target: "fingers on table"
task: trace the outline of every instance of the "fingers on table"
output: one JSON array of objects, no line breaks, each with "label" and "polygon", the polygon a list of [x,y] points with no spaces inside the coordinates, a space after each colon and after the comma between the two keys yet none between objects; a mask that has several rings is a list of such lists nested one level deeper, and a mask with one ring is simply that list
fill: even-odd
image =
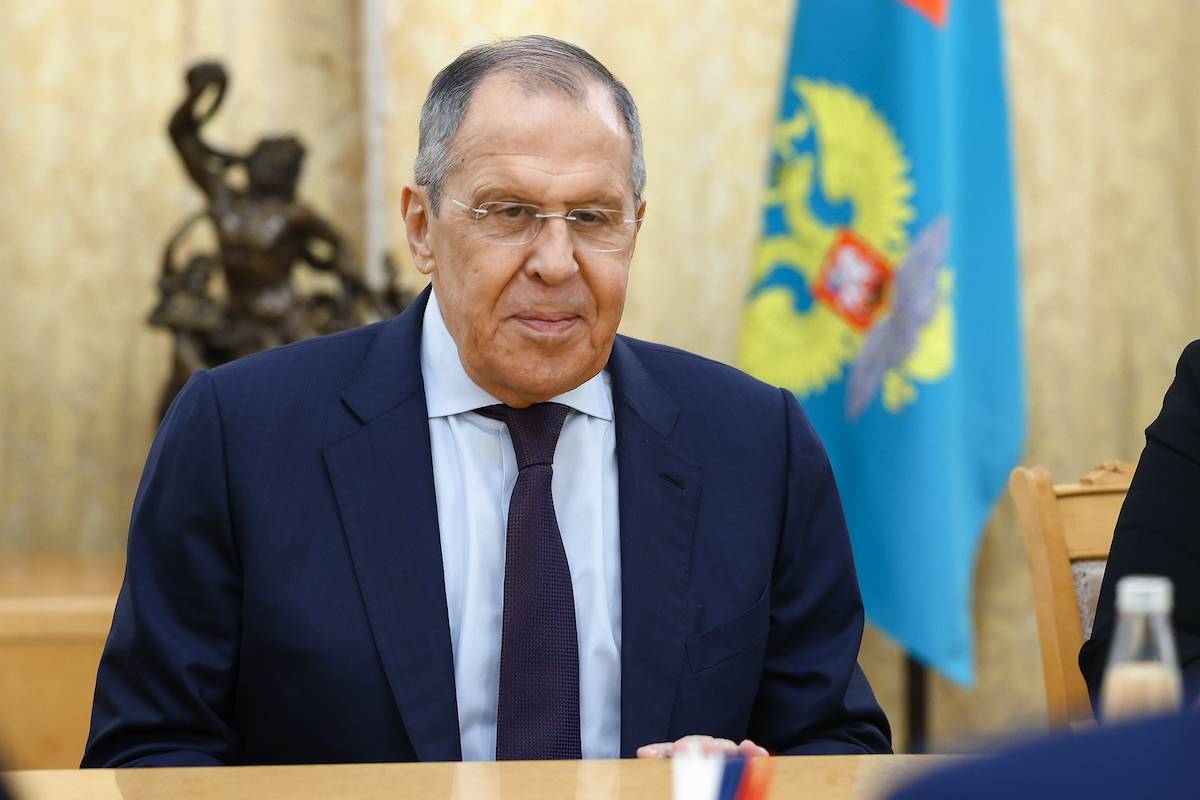
[{"label": "fingers on table", "polygon": [[688,735],[674,742],[663,742],[644,745],[638,749],[636,755],[640,758],[670,758],[677,752],[695,749],[706,755],[720,754],[730,756],[736,755],[740,753],[748,757],[764,756],[768,755],[767,751],[747,738],[739,744],[727,739],[703,735]]}]

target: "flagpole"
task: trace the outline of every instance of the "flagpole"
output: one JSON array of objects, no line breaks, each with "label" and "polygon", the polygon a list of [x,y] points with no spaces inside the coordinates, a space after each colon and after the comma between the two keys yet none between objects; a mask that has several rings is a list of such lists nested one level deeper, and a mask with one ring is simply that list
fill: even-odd
[{"label": "flagpole", "polygon": [[907,752],[912,753],[925,753],[927,741],[928,701],[928,671],[925,665],[911,654],[905,653],[905,672],[907,719]]}]

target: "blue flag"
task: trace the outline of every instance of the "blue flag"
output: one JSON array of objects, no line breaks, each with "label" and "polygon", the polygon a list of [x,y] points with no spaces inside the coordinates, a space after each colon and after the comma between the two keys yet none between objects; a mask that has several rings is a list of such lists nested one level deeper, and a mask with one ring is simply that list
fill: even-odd
[{"label": "blue flag", "polygon": [[1020,452],[1025,427],[1011,169],[998,9],[994,0],[800,0],[778,124],[773,133],[768,193],[740,346],[741,364],[749,373],[795,391],[827,449],[846,509],[867,616],[912,654],[963,685],[973,683],[971,595],[974,562],[986,518]]}]

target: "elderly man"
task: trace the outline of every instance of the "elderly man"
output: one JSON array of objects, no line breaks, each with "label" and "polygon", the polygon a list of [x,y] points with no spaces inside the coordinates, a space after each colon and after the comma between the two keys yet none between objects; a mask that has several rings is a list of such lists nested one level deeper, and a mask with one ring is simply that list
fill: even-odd
[{"label": "elderly man", "polygon": [[861,602],[836,488],[824,453],[792,396],[704,358],[616,335],[635,241],[645,211],[642,143],[636,108],[626,88],[586,51],[546,37],[526,37],[470,49],[435,77],[424,107],[415,178],[402,200],[412,258],[433,284],[407,312],[387,322],[278,349],[194,377],[176,400],[151,450],[131,520],[128,572],[99,674],[86,766],[662,756],[685,735],[713,737],[711,746],[796,753],[886,752],[889,727],[856,663],[862,628]]}]

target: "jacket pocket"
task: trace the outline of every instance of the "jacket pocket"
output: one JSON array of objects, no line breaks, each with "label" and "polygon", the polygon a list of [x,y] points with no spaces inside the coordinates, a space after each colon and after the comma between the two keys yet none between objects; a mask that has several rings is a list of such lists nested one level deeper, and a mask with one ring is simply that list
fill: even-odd
[{"label": "jacket pocket", "polygon": [[687,637],[685,645],[689,666],[693,672],[699,672],[734,657],[747,649],[757,641],[765,639],[767,628],[767,614],[769,610],[769,583],[757,601],[748,609],[732,619],[714,628]]}]

